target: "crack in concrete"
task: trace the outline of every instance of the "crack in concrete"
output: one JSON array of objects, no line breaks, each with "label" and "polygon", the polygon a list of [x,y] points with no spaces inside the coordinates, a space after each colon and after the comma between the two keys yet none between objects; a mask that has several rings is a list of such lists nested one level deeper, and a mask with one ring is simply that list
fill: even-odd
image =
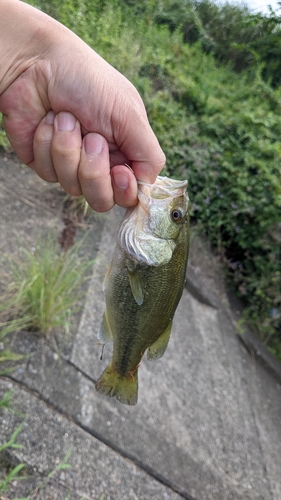
[{"label": "crack in concrete", "polygon": [[[52,410],[56,412],[69,421],[70,421],[78,427],[108,447],[113,451],[117,453],[122,457],[132,462],[137,467],[164,486],[168,488],[173,492],[177,494],[185,500],[196,500],[195,498],[178,488],[167,479],[152,468],[145,464],[130,453],[126,453],[122,448],[113,444],[103,436],[84,425],[76,419],[45,398],[37,391],[28,387],[24,382],[20,382],[10,374],[8,374],[4,377],[0,377],[3,379],[10,380],[16,385],[38,399],[45,404]],[[64,360],[67,362],[94,383],[92,378],[85,374],[71,362],[68,360]]]}]

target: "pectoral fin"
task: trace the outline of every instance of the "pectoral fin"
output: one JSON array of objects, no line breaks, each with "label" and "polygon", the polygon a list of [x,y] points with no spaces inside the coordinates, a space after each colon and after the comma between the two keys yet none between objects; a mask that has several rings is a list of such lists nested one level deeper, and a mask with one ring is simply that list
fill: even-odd
[{"label": "pectoral fin", "polygon": [[147,356],[148,360],[155,360],[161,358],[165,352],[166,348],[167,348],[170,337],[171,330],[172,326],[172,321],[171,321],[166,329],[158,339],[148,348],[147,352]]},{"label": "pectoral fin", "polygon": [[107,284],[111,273],[113,264],[112,261],[111,262],[108,269],[103,282],[102,287],[102,288],[103,293],[106,289]]},{"label": "pectoral fin", "polygon": [[98,339],[103,343],[107,343],[111,341],[112,339],[112,333],[108,324],[107,318],[106,315],[106,311],[103,316],[102,320],[98,333]]},{"label": "pectoral fin", "polygon": [[139,270],[137,268],[134,270],[129,270],[128,268],[128,275],[129,277],[131,290],[135,300],[138,305],[142,305],[144,297],[143,295],[143,291],[141,281]]}]

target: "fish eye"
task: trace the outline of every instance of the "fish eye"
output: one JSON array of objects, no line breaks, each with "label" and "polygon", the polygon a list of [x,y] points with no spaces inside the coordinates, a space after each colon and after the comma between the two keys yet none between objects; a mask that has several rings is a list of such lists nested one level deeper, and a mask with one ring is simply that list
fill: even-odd
[{"label": "fish eye", "polygon": [[181,221],[183,217],[183,214],[181,210],[179,209],[176,209],[172,210],[171,214],[173,221],[177,223]]}]

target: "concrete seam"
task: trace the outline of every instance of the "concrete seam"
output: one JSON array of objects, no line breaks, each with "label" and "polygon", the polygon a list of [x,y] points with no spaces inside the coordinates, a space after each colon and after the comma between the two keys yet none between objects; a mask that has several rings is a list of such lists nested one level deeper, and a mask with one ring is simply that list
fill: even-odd
[{"label": "concrete seam", "polygon": [[152,468],[143,463],[129,453],[124,452],[121,448],[113,444],[98,433],[94,432],[86,426],[82,425],[78,420],[62,410],[51,402],[43,397],[38,391],[31,389],[24,383],[16,380],[12,375],[8,374],[4,377],[0,377],[3,379],[8,379],[25,390],[48,406],[51,409],[56,412],[93,437],[118,454],[122,457],[132,462],[137,467],[145,472],[155,480],[186,500],[196,500],[195,498],[180,490],[167,479]]}]

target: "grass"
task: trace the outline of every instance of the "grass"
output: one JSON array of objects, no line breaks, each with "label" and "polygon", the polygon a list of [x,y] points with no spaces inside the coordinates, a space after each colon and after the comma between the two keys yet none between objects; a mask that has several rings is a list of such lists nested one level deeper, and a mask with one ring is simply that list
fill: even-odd
[{"label": "grass", "polygon": [[[7,491],[8,485],[12,480],[19,479],[18,475],[25,465],[23,463],[19,463],[10,471],[0,483],[0,493]],[[8,448],[20,449],[24,447],[20,444],[16,443],[16,439],[18,435],[21,431],[24,424],[23,421],[15,430],[9,440],[2,444],[0,443],[0,453]],[[12,392],[10,389],[4,396],[0,401],[0,409],[11,410],[11,400]]]},{"label": "grass", "polygon": [[0,147],[1,147],[7,152],[11,152],[12,150],[10,143],[7,137],[2,124],[2,115],[0,112]]},{"label": "grass", "polygon": [[[13,500],[30,500],[36,497],[40,490],[47,488],[49,480],[60,471],[71,469],[71,465],[68,463],[73,450],[70,446],[63,459],[40,481],[40,483],[27,495],[29,496],[19,499],[14,497]],[[9,488],[9,484],[13,481],[23,480],[28,478],[21,473],[25,466],[25,463],[19,463],[6,474],[3,480],[0,480],[0,500],[2,499],[1,492],[6,493]],[[22,449],[23,445],[16,442],[16,440],[22,429],[25,422],[21,422],[17,427],[8,440],[2,444],[0,440],[0,453],[9,448],[18,449]],[[12,399],[12,390],[9,390],[0,401],[0,410],[4,410],[13,411],[11,397]],[[66,498],[71,499],[70,492],[69,492]],[[104,500],[104,495],[101,495],[100,500]],[[83,500],[82,496],[79,500]]]},{"label": "grass", "polygon": [[[41,490],[47,488],[47,482],[59,471],[69,469],[72,467],[68,462],[72,451],[71,447],[67,452],[65,456],[62,461],[57,464],[52,471],[47,474],[36,488],[27,497],[19,499],[12,499],[15,500],[31,500],[31,498],[35,498],[35,495]],[[0,480],[0,492],[8,492],[9,482],[16,480],[21,480],[26,479],[26,476],[20,475],[19,474],[26,465],[23,463],[19,463],[9,471],[1,482]],[[21,449],[23,448],[23,445],[16,443],[16,439],[24,425],[23,421],[16,429],[13,433],[9,440],[0,445],[0,452],[8,448]],[[11,399],[12,391],[8,391],[0,401],[0,409],[3,408],[11,410]]]},{"label": "grass", "polygon": [[84,197],[85,196],[79,196],[77,197],[67,194],[65,198],[65,206],[67,207],[67,211],[70,216],[73,220],[77,220],[81,222],[83,222],[86,217],[89,216],[92,211],[91,207],[90,206]]},{"label": "grass", "polygon": [[[25,317],[6,320],[3,317],[9,312],[8,308],[5,312],[1,309],[4,308],[7,303],[6,301],[1,302],[0,312],[0,319],[1,317],[1,310],[2,312],[2,321],[0,320],[0,367],[2,363],[7,362],[12,362],[19,361],[23,357],[16,353],[12,352],[10,348],[5,346],[9,334],[17,333],[19,331],[27,327],[27,322]],[[9,371],[13,371],[13,367],[10,368],[5,368],[2,372],[1,367],[0,370],[0,376],[8,373]],[[9,306],[11,305],[11,301],[9,299]],[[0,406],[1,408],[1,401]]]},{"label": "grass", "polygon": [[[84,296],[83,286],[88,279],[87,272],[93,264],[93,260],[87,260],[83,255],[83,245],[84,239],[66,251],[62,250],[53,231],[41,235],[34,250],[22,249],[20,258],[9,258],[4,255],[5,263],[2,267],[1,289],[0,304],[0,367],[4,362],[20,360],[22,356],[12,352],[6,344],[10,334],[26,329],[38,332],[42,335],[51,334],[58,330],[69,333],[72,314],[79,309],[79,301]],[[26,464],[20,463],[8,471],[0,483],[0,494],[8,491],[10,483],[15,480],[21,480],[26,477],[21,474]],[[42,481],[24,500],[29,500],[40,490],[47,487],[47,483],[58,471],[72,467],[68,463],[70,450],[64,458]],[[8,440],[0,443],[0,453],[9,448],[18,449],[24,447],[16,442],[17,437],[23,427],[23,421],[14,431]],[[0,410],[11,410],[11,390],[0,400]],[[8,267],[8,271],[4,273],[3,269]],[[2,373],[6,374],[8,370],[6,368]],[[86,215],[83,207],[83,216]]]},{"label": "grass", "polygon": [[[22,254],[20,259],[11,258],[6,260],[9,264],[9,271],[3,277],[5,282],[0,284],[5,290],[2,294],[0,302],[0,365],[8,361],[16,361],[23,357],[6,347],[6,342],[10,334],[26,329],[32,330],[45,335],[58,329],[68,333],[70,328],[72,314],[78,309],[78,304],[83,295],[82,286],[88,278],[87,272],[94,262],[84,259],[82,248],[83,241],[66,251],[61,250],[53,232],[41,236],[33,252],[22,248]],[[9,471],[0,483],[0,493],[8,491],[9,482],[25,478],[20,473],[25,466],[23,463],[19,463]],[[10,448],[23,448],[15,441],[24,424],[23,421],[15,430],[6,442],[0,442],[0,452]],[[47,476],[39,486],[40,489],[45,488],[49,479],[59,470],[71,468],[67,461],[71,453],[69,451],[62,461]],[[0,401],[0,410],[11,410],[11,399],[12,391],[8,391]],[[21,500],[29,500],[33,495],[33,491],[31,496]],[[6,374],[8,370],[4,369],[1,374]]]},{"label": "grass", "polygon": [[43,335],[51,333],[58,329],[68,334],[70,327],[72,314],[78,309],[78,304],[84,293],[81,288],[88,278],[87,272],[94,262],[84,259],[82,253],[82,243],[75,244],[67,251],[62,251],[53,233],[41,237],[33,251],[22,249],[20,258],[9,259],[9,271],[6,277],[6,288],[3,294],[0,307],[0,323],[2,327],[0,335],[0,339],[6,337],[7,334],[17,330],[24,329],[35,331]]}]

